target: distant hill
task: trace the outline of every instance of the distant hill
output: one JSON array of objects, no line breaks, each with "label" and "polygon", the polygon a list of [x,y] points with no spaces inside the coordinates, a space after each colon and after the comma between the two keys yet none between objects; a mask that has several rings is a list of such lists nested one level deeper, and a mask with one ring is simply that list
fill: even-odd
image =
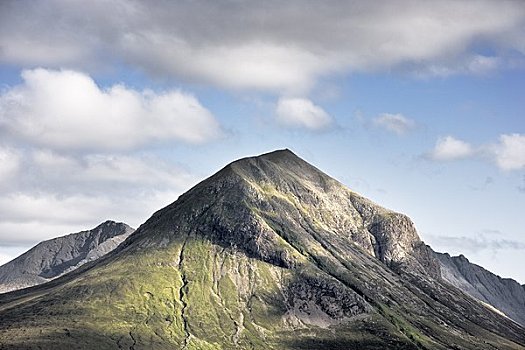
[{"label": "distant hill", "polygon": [[75,269],[86,263],[97,259],[111,251],[126,239],[134,230],[126,224],[107,221],[92,229],[41,242],[20,256],[0,267],[0,294],[10,291],[37,285],[49,281]]},{"label": "distant hill", "polygon": [[436,253],[441,265],[441,271],[443,279],[475,298],[486,303],[491,305],[515,321],[525,325],[525,286],[509,278],[502,278],[488,271],[482,267],[471,263],[463,255],[452,257],[448,254]]}]

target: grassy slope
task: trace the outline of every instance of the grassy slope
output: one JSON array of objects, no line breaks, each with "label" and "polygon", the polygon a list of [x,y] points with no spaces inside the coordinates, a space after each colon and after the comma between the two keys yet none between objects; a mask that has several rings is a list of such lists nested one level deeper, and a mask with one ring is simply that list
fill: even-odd
[{"label": "grassy slope", "polygon": [[[372,333],[364,335],[363,330],[370,328],[382,328],[386,336],[394,330],[377,315],[357,318],[355,324],[336,333],[316,327],[306,327],[300,324],[291,325],[283,318],[286,308],[280,285],[294,278],[292,271],[277,267],[193,237],[161,250],[145,252],[140,255],[124,255],[110,264],[93,269],[70,281],[48,290],[37,288],[21,300],[0,306],[2,317],[10,320],[9,324],[3,323],[0,332],[1,348],[41,348],[158,349],[178,348],[199,349],[273,348],[277,349],[315,346],[321,339],[333,345],[354,343],[361,346],[370,343],[374,348],[399,341],[395,335],[380,341]],[[296,344],[299,333],[304,344]]]}]

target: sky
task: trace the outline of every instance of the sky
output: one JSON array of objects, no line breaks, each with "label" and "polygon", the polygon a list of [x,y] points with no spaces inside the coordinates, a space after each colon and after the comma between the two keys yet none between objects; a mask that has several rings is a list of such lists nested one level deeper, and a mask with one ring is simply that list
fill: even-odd
[{"label": "sky", "polygon": [[7,262],[40,241],[91,228],[110,218],[137,227],[155,211],[176,200],[178,196],[234,159],[287,148],[351,188],[379,204],[411,216],[422,239],[438,251],[459,254],[501,276],[525,281],[525,2],[500,0],[384,1],[148,1],[94,0],[0,1],[0,264]]}]

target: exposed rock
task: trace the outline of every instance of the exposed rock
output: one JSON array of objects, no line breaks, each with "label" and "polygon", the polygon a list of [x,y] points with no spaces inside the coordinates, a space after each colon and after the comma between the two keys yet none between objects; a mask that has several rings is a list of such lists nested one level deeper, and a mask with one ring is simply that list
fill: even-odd
[{"label": "exposed rock", "polygon": [[449,254],[436,253],[441,265],[441,270],[443,279],[473,297],[492,306],[504,314],[520,324],[525,325],[525,287],[514,280],[507,278],[502,278],[479,266],[471,263],[463,255],[451,257]]},{"label": "exposed rock", "polygon": [[126,224],[107,221],[93,229],[71,234],[42,242],[8,263],[0,266],[0,294],[10,291],[37,285],[49,281],[75,269],[88,262],[96,260],[114,249],[128,237],[134,230]]}]

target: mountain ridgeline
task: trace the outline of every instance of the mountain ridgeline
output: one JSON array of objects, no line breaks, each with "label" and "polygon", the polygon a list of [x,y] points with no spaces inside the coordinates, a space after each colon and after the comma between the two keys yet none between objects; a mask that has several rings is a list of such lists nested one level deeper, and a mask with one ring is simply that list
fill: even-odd
[{"label": "mountain ridgeline", "polygon": [[11,291],[36,285],[49,281],[75,269],[88,262],[96,260],[114,249],[128,237],[134,230],[126,224],[112,221],[107,221],[92,229],[41,242],[20,256],[0,267],[0,293]]},{"label": "mountain ridgeline", "polygon": [[497,276],[481,267],[477,265],[470,263],[463,255],[452,257],[448,254],[436,253],[436,257],[440,261],[442,278],[454,286],[471,296],[491,306],[522,325],[525,325],[525,285],[521,285],[514,280]]},{"label": "mountain ridgeline", "polygon": [[158,211],[123,243],[107,255],[46,284],[0,296],[0,349],[24,348],[147,349],[525,349],[525,328],[460,290],[443,278],[443,261],[421,241],[411,220],[406,216],[383,208],[357,194],[285,149],[231,163],[181,196],[172,204]]}]

